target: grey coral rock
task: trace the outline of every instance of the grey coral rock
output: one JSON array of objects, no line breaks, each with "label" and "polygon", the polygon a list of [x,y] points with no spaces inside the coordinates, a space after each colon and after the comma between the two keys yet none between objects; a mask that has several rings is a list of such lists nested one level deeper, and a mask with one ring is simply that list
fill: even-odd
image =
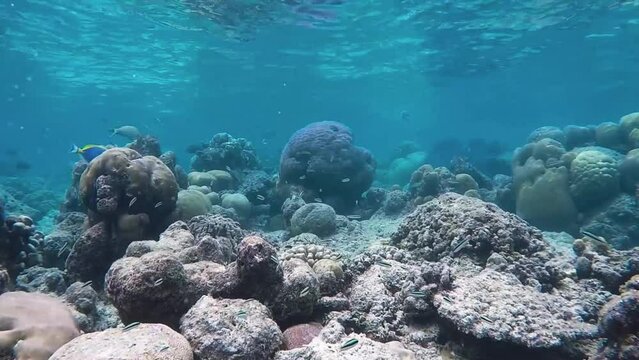
[{"label": "grey coral rock", "polygon": [[453,290],[436,296],[435,303],[439,316],[449,321],[461,332],[482,339],[488,339],[515,344],[531,348],[553,348],[562,346],[565,341],[596,338],[598,333],[596,326],[583,321],[571,307],[571,303],[559,296],[539,292],[530,287],[522,285],[514,276],[487,269],[478,275],[457,280]]},{"label": "grey coral rock", "polygon": [[391,238],[393,245],[411,252],[414,257],[430,261],[438,261],[446,257],[468,256],[485,265],[492,254],[497,253],[503,257],[504,265],[499,268],[503,271],[515,274],[524,282],[547,287],[557,282],[563,276],[555,266],[546,266],[556,255],[544,240],[541,232],[513,214],[504,211],[496,205],[481,200],[452,193],[447,193],[421,206],[407,216]]},{"label": "grey coral rock", "polygon": [[181,319],[180,326],[181,333],[188,339],[195,354],[200,360],[211,360],[268,359],[279,347],[282,341],[282,334],[276,323],[270,318],[270,310],[256,300],[228,299],[215,299],[209,296],[203,296],[198,301]]}]

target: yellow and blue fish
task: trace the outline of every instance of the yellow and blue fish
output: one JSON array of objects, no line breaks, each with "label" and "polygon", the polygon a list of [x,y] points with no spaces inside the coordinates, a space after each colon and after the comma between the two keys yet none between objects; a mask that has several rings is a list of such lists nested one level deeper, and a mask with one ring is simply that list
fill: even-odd
[{"label": "yellow and blue fish", "polygon": [[84,147],[79,147],[74,144],[70,152],[73,153],[79,154],[85,161],[90,162],[97,157],[107,150],[107,147],[100,145],[95,145],[91,144],[83,146]]}]

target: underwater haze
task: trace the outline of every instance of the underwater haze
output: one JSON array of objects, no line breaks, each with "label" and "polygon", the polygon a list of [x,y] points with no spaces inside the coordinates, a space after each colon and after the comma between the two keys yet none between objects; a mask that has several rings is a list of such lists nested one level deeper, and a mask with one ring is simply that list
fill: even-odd
[{"label": "underwater haze", "polygon": [[358,140],[381,158],[399,142],[411,139],[427,146],[447,137],[463,139],[477,137],[503,142],[514,148],[530,130],[543,125],[585,124],[616,119],[633,110],[639,85],[638,60],[639,15],[636,1],[601,0],[597,1],[322,1],[312,0],[270,1],[86,1],[71,2],[10,0],[0,3],[0,112],[4,146],[18,152],[21,158],[33,165],[30,174],[58,176],[68,171],[71,157],[66,153],[71,144],[110,143],[109,128],[131,124],[162,139],[164,146],[180,152],[189,144],[208,140],[213,133],[224,131],[250,139],[265,157],[276,156],[292,131],[312,121],[335,120],[351,126]]},{"label": "underwater haze", "polygon": [[1,0],[0,5],[0,327],[0,360],[139,360],[300,360],[502,360],[639,360],[639,0]]}]

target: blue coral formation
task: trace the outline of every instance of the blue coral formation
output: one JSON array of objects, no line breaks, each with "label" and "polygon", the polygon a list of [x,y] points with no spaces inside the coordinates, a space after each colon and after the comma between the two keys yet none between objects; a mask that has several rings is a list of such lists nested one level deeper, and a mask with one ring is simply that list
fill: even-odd
[{"label": "blue coral formation", "polygon": [[281,155],[280,162],[280,182],[301,185],[305,188],[314,192],[326,202],[330,204],[338,211],[343,211],[353,207],[355,203],[373,182],[376,166],[376,162],[371,153],[367,149],[353,145],[353,138],[351,130],[341,123],[332,121],[312,123],[292,134]]}]

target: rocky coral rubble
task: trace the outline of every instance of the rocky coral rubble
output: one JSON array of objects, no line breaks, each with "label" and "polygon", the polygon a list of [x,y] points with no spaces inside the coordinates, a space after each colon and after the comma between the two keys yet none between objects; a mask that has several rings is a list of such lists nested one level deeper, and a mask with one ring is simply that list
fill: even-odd
[{"label": "rocky coral rubble", "polygon": [[593,338],[597,337],[597,327],[582,320],[569,302],[560,296],[540,293],[530,287],[522,285],[514,276],[488,269],[476,276],[457,279],[453,290],[443,292],[435,297],[435,303],[439,315],[450,322],[460,331],[481,339],[486,338],[498,341],[520,344],[528,348],[539,348],[560,347],[568,341]]}]

